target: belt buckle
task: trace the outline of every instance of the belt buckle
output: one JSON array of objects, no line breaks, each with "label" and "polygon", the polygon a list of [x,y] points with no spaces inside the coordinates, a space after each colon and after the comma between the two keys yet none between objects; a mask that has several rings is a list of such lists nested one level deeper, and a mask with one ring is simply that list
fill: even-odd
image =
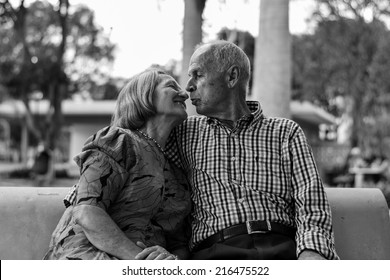
[{"label": "belt buckle", "polygon": [[266,220],[267,227],[267,231],[261,230],[253,230],[251,226],[251,222],[255,222],[257,220],[248,220],[250,221],[246,221],[246,226],[248,234],[261,233],[266,233],[270,231],[271,231],[272,228],[269,220]]}]

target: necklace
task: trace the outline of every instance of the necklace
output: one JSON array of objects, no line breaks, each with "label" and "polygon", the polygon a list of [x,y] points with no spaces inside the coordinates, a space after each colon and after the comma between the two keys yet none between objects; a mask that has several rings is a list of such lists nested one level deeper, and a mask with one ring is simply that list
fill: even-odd
[{"label": "necklace", "polygon": [[138,129],[136,129],[144,138],[153,142],[154,142],[159,149],[164,155],[165,153],[163,149],[160,145],[156,140],[145,133]]}]

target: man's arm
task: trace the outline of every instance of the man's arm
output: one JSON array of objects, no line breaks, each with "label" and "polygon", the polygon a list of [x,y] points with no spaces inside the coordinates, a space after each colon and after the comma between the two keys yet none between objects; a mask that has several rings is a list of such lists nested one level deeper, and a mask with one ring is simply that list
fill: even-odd
[{"label": "man's arm", "polygon": [[303,250],[298,257],[298,260],[327,260],[322,255],[315,251],[306,249],[307,250]]},{"label": "man's arm", "polygon": [[307,140],[301,128],[296,126],[291,139],[290,146],[289,146],[292,165],[292,189],[295,208],[295,220],[297,227],[296,244],[297,242],[297,255],[299,259],[304,259],[322,257],[326,259],[339,259],[335,251],[332,224],[331,211],[322,182],[319,176],[312,152],[307,142]]}]

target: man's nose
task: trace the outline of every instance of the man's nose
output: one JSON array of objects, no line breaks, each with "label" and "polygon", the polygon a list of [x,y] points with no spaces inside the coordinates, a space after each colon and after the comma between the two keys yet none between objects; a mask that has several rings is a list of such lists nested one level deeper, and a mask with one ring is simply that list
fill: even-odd
[{"label": "man's nose", "polygon": [[191,82],[191,79],[190,79],[187,84],[186,87],[186,91],[190,93],[191,93],[196,90],[196,86]]}]

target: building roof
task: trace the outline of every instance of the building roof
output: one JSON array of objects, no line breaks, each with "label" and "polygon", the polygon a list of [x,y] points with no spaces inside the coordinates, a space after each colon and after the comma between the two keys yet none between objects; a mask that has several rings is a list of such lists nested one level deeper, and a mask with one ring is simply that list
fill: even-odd
[{"label": "building roof", "polygon": [[302,120],[316,125],[323,124],[336,124],[336,119],[333,115],[321,108],[317,106],[310,102],[306,101],[301,102],[299,101],[292,101],[290,105],[291,113],[293,119]]},{"label": "building roof", "polygon": [[[80,117],[78,118],[96,116],[111,116],[114,112],[116,100],[64,100],[62,104],[62,112],[65,117]],[[290,106],[292,118],[297,120],[301,120],[315,125],[324,124],[335,124],[336,120],[334,116],[322,109],[307,101],[302,102],[296,101],[292,101]],[[25,115],[25,106],[20,100],[9,100],[0,104],[0,117],[21,118]],[[40,115],[45,115],[48,110],[49,106],[48,100],[41,100],[39,101],[30,101],[30,107],[33,114]]]},{"label": "building roof", "polygon": [[[97,100],[64,100],[62,103],[62,111],[64,116],[86,116],[105,115],[109,116],[114,112],[115,106],[115,100]],[[10,100],[4,102],[0,104],[0,116],[7,117],[20,118],[24,116],[26,111],[25,106],[21,101],[17,100]],[[41,100],[39,101],[30,101],[30,107],[33,114],[38,115],[45,115],[49,108],[49,104],[48,100]]]}]

